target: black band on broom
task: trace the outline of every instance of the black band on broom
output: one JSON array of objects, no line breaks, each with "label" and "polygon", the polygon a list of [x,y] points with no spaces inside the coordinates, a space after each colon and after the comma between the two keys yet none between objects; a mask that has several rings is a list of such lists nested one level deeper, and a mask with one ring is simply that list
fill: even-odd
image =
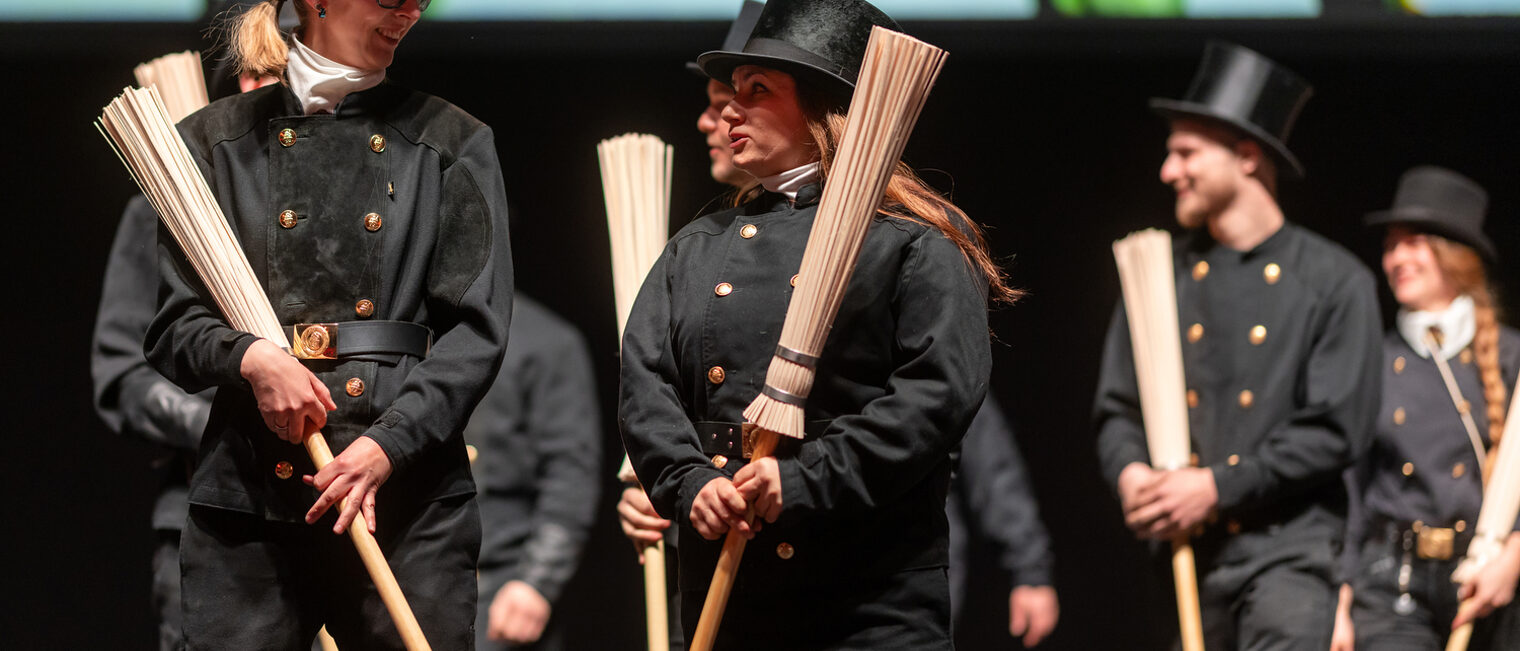
[{"label": "black band on broom", "polygon": [[[672,148],[654,135],[627,134],[602,141],[597,146],[608,219],[619,343],[636,296],[649,270],[660,255],[668,238],[669,206]],[[666,578],[665,546],[662,540],[641,550],[645,587],[647,639],[649,651],[665,651],[670,649]],[[637,481],[626,454],[618,478],[624,482]]]},{"label": "black band on broom", "polygon": [[[215,199],[172,122],[158,90],[154,86],[146,89],[127,89],[104,109],[97,125],[172,234],[232,327],[264,338],[289,351],[291,347],[267,297]],[[414,651],[431,649],[362,514],[357,514],[348,531],[407,648]],[[304,438],[306,449],[319,471],[334,459],[322,433],[314,428]],[[357,504],[350,506],[339,501],[339,509],[358,508]]]},{"label": "black band on broom", "polygon": [[[1180,338],[1171,239],[1166,231],[1151,229],[1134,233],[1114,243],[1113,249],[1119,273],[1131,338],[1144,427],[1152,467],[1163,470],[1176,470],[1190,464],[1190,439]],[[1204,647],[1194,555],[1187,532],[1172,541],[1174,574],[1182,647],[1186,651],[1203,651]]]},{"label": "black band on broom", "polygon": [[[805,249],[796,288],[790,300],[775,357],[770,362],[763,391],[745,410],[745,438],[753,443],[751,458],[773,456],[779,436],[804,437],[805,406],[815,375],[815,368],[856,264],[869,225],[880,208],[887,184],[948,53],[902,33],[874,26],[849,108],[846,126]],[[694,651],[708,651],[713,645],[747,540],[732,529],[727,535],[690,648]]]}]

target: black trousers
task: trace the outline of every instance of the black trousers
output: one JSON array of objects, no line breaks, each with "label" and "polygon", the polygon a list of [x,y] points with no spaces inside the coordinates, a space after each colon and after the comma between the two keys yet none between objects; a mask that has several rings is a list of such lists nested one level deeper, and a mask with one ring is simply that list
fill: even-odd
[{"label": "black trousers", "polygon": [[[400,637],[348,536],[332,535],[333,513],[314,525],[267,521],[258,515],[193,505],[181,541],[180,558],[185,637],[188,649],[307,650],[324,623],[341,649],[404,649]],[[475,574],[481,536],[479,515],[473,494],[424,504],[407,509],[381,503],[377,539],[430,645],[436,650],[473,649],[476,596]]]},{"label": "black trousers", "polygon": [[178,651],[184,647],[182,631],[181,587],[179,562],[180,532],[176,530],[159,530],[157,543],[152,561],[153,582],[152,587],[152,598],[154,609],[158,617],[159,651]]},{"label": "black trousers", "polygon": [[[1352,582],[1354,597],[1352,612],[1357,648],[1396,651],[1422,651],[1443,649],[1449,636],[1450,625],[1458,610],[1457,589],[1450,577],[1459,560],[1427,560],[1411,557],[1408,590],[1411,599],[1401,613],[1396,606],[1402,594],[1398,576],[1403,564],[1402,541],[1392,534],[1375,536],[1364,544],[1357,575]],[[1477,622],[1469,649],[1473,651],[1520,649],[1520,616],[1514,606],[1508,606]]]},{"label": "black trousers", "polygon": [[[1250,547],[1250,553],[1235,555],[1235,560],[1224,562],[1210,560],[1209,543],[1194,545],[1200,551],[1198,568],[1201,614],[1206,648],[1210,651],[1324,651],[1329,648],[1338,588],[1332,578],[1334,551],[1329,540],[1294,540],[1285,535],[1261,536],[1242,543]],[[1163,559],[1167,580],[1170,584],[1171,565],[1169,552]]]}]

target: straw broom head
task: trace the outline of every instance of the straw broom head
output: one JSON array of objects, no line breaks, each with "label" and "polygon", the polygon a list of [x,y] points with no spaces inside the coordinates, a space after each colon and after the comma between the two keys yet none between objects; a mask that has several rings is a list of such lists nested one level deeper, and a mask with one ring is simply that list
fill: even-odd
[{"label": "straw broom head", "polygon": [[186,51],[162,56],[136,66],[134,73],[139,86],[143,88],[157,87],[167,109],[171,123],[175,123],[209,103],[200,52]]},{"label": "straw broom head", "polygon": [[1162,469],[1176,469],[1189,465],[1190,443],[1171,241],[1170,235],[1164,230],[1150,229],[1134,233],[1114,243],[1113,249],[1119,272],[1130,332],[1143,421],[1152,465]]},{"label": "straw broom head", "polygon": [[669,204],[673,148],[654,135],[630,133],[601,141],[597,147],[601,171],[611,244],[613,277],[618,330],[620,340],[634,301],[647,273],[661,253],[668,238]]},{"label": "straw broom head", "polygon": [[771,361],[762,393],[744,410],[745,419],[763,429],[799,439],[804,436],[804,406],[815,376],[815,367],[854,269],[868,226],[880,207],[886,186],[947,55],[945,51],[896,31],[874,26],[849,109],[846,125],[805,250],[796,289],[791,297],[776,354]]}]

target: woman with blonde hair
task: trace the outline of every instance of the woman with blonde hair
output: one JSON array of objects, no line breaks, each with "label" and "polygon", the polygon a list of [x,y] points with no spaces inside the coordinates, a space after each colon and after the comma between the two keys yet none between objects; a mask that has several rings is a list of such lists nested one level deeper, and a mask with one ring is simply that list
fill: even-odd
[{"label": "woman with blonde hair", "polygon": [[[282,322],[294,330],[294,352],[229,326],[175,245],[161,237],[161,305],[144,342],[147,357],[164,375],[188,390],[219,387],[189,493],[190,508],[180,556],[188,648],[307,648],[323,624],[344,649],[402,648],[399,635],[344,532],[362,510],[433,649],[470,649],[476,598],[475,575],[481,532],[462,428],[494,377],[506,344],[512,283],[503,184],[490,128],[443,100],[404,88],[385,79],[396,48],[419,19],[429,0],[295,0],[300,26],[283,35],[275,19],[285,0],[267,0],[232,20],[231,53],[245,78],[273,77],[281,83],[218,101],[181,121],[179,128]],[[337,457],[318,473],[298,443],[320,427]]]},{"label": "woman with blonde hair", "polygon": [[[1382,266],[1399,307],[1396,326],[1385,337],[1383,404],[1371,450],[1352,471],[1352,514],[1342,565],[1343,580],[1333,650],[1443,649],[1450,631],[1469,619],[1457,620],[1459,602],[1472,600],[1480,622],[1472,649],[1512,649],[1516,641],[1511,603],[1520,571],[1520,532],[1509,535],[1502,553],[1462,587],[1450,580],[1474,533],[1482,501],[1484,475],[1493,462],[1520,364],[1520,332],[1499,323],[1495,295],[1487,280],[1486,265],[1497,264],[1497,251],[1481,229],[1488,198],[1476,183],[1450,170],[1424,165],[1403,175],[1392,208],[1368,215],[1368,223],[1384,231]],[[1450,369],[1451,386],[1438,360]]]},{"label": "woman with blonde hair", "polygon": [[[733,84],[735,95],[723,112],[735,165],[759,179],[761,189],[742,195],[738,206],[699,218],[672,238],[641,290],[624,334],[620,426],[638,477],[661,515],[681,526],[680,581],[683,624],[689,638],[698,620],[723,538],[731,528],[750,538],[715,644],[719,649],[951,648],[945,498],[952,467],[951,455],[985,395],[990,366],[987,299],[1010,300],[1014,294],[988,255],[978,228],[953,205],[899,166],[868,231],[806,403],[807,436],[784,441],[775,458],[745,459],[742,409],[760,393],[781,329],[848,103],[872,26],[898,28],[886,15],[862,0],[770,0],[742,51],[707,52],[697,60],[710,77]],[[743,519],[748,507],[757,515],[753,527]]]}]

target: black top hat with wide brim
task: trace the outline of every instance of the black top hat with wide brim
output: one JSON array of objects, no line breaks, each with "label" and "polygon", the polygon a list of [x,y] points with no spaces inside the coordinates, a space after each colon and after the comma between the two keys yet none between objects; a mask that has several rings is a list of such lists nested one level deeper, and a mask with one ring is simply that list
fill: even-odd
[{"label": "black top hat with wide brim", "polygon": [[808,80],[835,98],[848,102],[865,55],[872,28],[876,26],[902,31],[896,22],[871,4],[862,0],[770,0],[764,7],[753,30],[741,49],[712,51],[702,54],[696,61],[711,78],[730,83],[733,70],[742,65],[752,64],[778,69]]},{"label": "black top hat with wide brim", "polygon": [[1367,214],[1364,221],[1370,226],[1407,225],[1417,230],[1437,235],[1471,247],[1492,265],[1498,262],[1497,249],[1483,231],[1488,201],[1486,191],[1474,181],[1454,171],[1436,166],[1421,166],[1409,170],[1401,176],[1392,208]]},{"label": "black top hat with wide brim", "polygon": [[[721,51],[740,51],[748,40],[766,3],[755,0],[744,0],[738,15],[731,24],[722,44]],[[686,69],[705,78],[707,75],[703,68],[694,61],[686,62]],[[725,78],[722,83],[730,83]]]},{"label": "black top hat with wide brim", "polygon": [[1171,119],[1192,117],[1215,121],[1239,130],[1264,145],[1300,179],[1304,176],[1304,167],[1286,144],[1292,126],[1313,92],[1312,86],[1297,74],[1250,49],[1221,41],[1211,41],[1206,46],[1204,57],[1188,91],[1182,99],[1153,98],[1149,104],[1155,111]]}]

